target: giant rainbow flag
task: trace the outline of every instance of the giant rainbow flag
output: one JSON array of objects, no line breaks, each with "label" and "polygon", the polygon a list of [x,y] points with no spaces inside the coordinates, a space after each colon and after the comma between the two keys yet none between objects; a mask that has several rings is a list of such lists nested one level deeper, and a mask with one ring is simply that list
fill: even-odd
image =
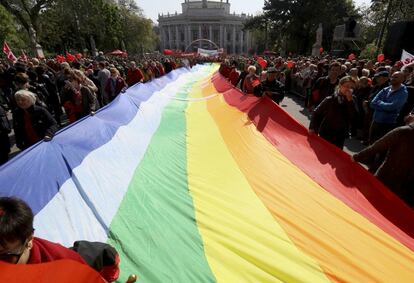
[{"label": "giant rainbow flag", "polygon": [[192,70],[180,69],[150,83],[134,86],[120,96],[108,107],[59,133],[51,142],[38,144],[0,168],[0,195],[20,196],[30,204],[35,214],[36,235],[69,246],[79,239],[108,242],[115,246],[121,255],[121,283],[132,273],[137,273],[141,282],[231,282],[414,282],[414,212],[347,155],[314,135],[309,135],[306,129],[268,99],[245,96],[217,73],[217,64],[195,66]]}]

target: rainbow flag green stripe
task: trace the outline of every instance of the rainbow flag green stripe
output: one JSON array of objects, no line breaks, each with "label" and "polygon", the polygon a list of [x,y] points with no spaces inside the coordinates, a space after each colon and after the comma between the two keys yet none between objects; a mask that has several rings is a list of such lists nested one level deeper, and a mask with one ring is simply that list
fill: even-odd
[{"label": "rainbow flag green stripe", "polygon": [[[214,277],[205,258],[202,240],[200,236],[195,218],[193,202],[188,189],[187,174],[187,159],[186,136],[187,130],[185,112],[188,103],[184,100],[172,100],[163,112],[160,126],[154,135],[142,161],[137,168],[124,199],[110,226],[110,242],[121,252],[122,282],[132,273],[138,273],[141,282],[214,282]],[[184,86],[177,94],[177,98],[185,98],[195,82],[193,81]]]}]

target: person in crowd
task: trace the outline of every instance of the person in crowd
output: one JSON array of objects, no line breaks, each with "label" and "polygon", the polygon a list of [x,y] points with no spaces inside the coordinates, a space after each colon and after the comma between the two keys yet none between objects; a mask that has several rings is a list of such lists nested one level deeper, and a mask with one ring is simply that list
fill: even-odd
[{"label": "person in crowd", "polygon": [[48,262],[63,259],[70,259],[78,262],[86,265],[86,263],[80,255],[73,251],[58,244],[40,238],[34,237],[33,221],[34,217],[31,208],[23,201],[16,198],[0,197],[0,261],[7,262],[13,264],[35,264]]},{"label": "person in crowd", "polygon": [[10,149],[10,142],[8,134],[11,132],[11,127],[10,123],[8,119],[6,110],[4,109],[2,105],[0,105],[0,165],[1,165],[7,162],[9,157]]},{"label": "person in crowd", "polygon": [[[89,88],[90,91],[94,94],[95,94],[95,97],[97,97],[98,88],[94,82],[94,81],[89,78],[85,73],[79,70],[73,70],[74,74],[79,78],[82,85],[83,86]],[[100,107],[98,106],[95,108],[97,109]]]},{"label": "person in crowd", "polygon": [[142,72],[138,67],[137,69],[136,63],[135,61],[131,61],[130,64],[130,68],[128,69],[126,83],[130,86],[132,86],[136,84],[137,83],[142,83],[144,79],[144,76]]},{"label": "person in crowd", "polygon": [[233,86],[236,86],[239,80],[239,73],[236,67],[237,66],[237,62],[235,61],[233,61],[231,65],[231,70],[228,78],[230,82]]},{"label": "person in crowd", "polygon": [[35,71],[37,75],[39,84],[43,84],[44,85],[46,89],[48,94],[48,98],[46,102],[49,112],[52,113],[59,126],[61,126],[61,116],[63,113],[57,89],[57,87],[54,81],[49,75],[47,72],[47,66],[43,65],[38,65],[40,66],[36,67]]},{"label": "person in crowd", "polygon": [[248,74],[245,79],[243,84],[243,88],[244,93],[249,94],[254,94],[255,92],[255,88],[257,88],[260,84],[260,80],[258,76],[256,74],[256,67],[252,65],[251,64],[248,68]]},{"label": "person in crowd", "polygon": [[96,94],[98,90],[96,86],[82,71],[78,70],[73,70],[73,75],[70,80],[74,89],[80,92],[82,99],[82,112],[81,116],[83,117],[89,114],[94,114],[95,111],[99,109],[99,104],[97,100],[97,96]]},{"label": "person in crowd", "polygon": [[248,69],[249,65],[244,63],[240,64],[240,66],[241,72],[238,79],[236,85],[237,87],[237,84],[244,93],[243,84],[244,86],[244,81],[247,75],[249,74]]},{"label": "person in crowd", "polygon": [[[160,74],[160,76],[164,76],[165,75],[165,71],[164,66],[160,63],[162,62],[156,61],[156,65],[158,70]],[[127,84],[129,85],[128,82]]]},{"label": "person in crowd", "polygon": [[277,80],[278,72],[275,68],[271,67],[272,68],[269,68],[266,74],[266,78],[265,80],[261,82],[260,88],[257,89],[260,90],[254,94],[260,93],[259,94],[260,96],[263,95],[270,97],[275,103],[280,104],[280,103],[283,99],[285,95],[285,89],[283,83]]},{"label": "person in crowd", "polygon": [[25,73],[16,73],[14,82],[16,87],[16,91],[21,90],[28,90],[34,94],[36,98],[36,104],[43,107],[47,108],[45,96],[49,94],[46,94],[46,91],[43,87],[41,90],[37,88],[30,85],[30,81],[29,76]]},{"label": "person in crowd", "polygon": [[334,145],[343,150],[345,139],[349,137],[349,132],[352,120],[357,110],[353,95],[353,91],[357,85],[351,76],[346,76],[339,81],[339,84],[335,91],[334,95],[326,97],[317,108],[313,111],[309,128],[309,133],[315,133]]},{"label": "person in crowd", "polygon": [[80,70],[73,70],[68,76],[68,82],[63,90],[61,95],[62,103],[68,118],[71,123],[72,123],[90,114],[93,114],[98,108],[98,104],[95,93],[88,86],[83,84],[85,77]]},{"label": "person in crowd", "polygon": [[159,78],[161,75],[158,68],[157,67],[156,63],[155,61],[151,61],[149,68],[151,69],[152,77],[152,79]]},{"label": "person in crowd", "polygon": [[404,74],[405,78],[405,80],[404,84],[407,86],[414,86],[414,65],[406,65],[402,70]]},{"label": "person in crowd", "polygon": [[105,92],[108,97],[109,97],[109,101],[113,101],[127,86],[126,82],[124,81],[122,77],[119,76],[119,71],[115,68],[111,68],[110,71],[111,75],[108,79],[105,88]]},{"label": "person in crowd", "polygon": [[408,204],[414,208],[414,150],[414,114],[411,114],[405,118],[408,125],[399,127],[389,132],[371,145],[353,156],[353,160],[358,162],[367,163],[378,155],[383,155],[385,157],[380,165],[373,174],[385,185]]},{"label": "person in crowd", "polygon": [[370,108],[373,109],[373,120],[370,129],[370,145],[391,130],[396,127],[397,119],[400,112],[407,100],[408,94],[406,86],[402,84],[404,81],[404,76],[402,72],[395,72],[391,77],[390,84],[392,85],[383,89],[374,97],[370,104]]},{"label": "person in crowd", "polygon": [[316,107],[327,97],[333,94],[337,85],[339,81],[338,78],[340,71],[341,66],[338,62],[334,62],[330,64],[329,69],[328,76],[319,78],[316,82],[313,88],[310,101],[310,105],[311,109]]},{"label": "person in crowd", "polygon": [[23,150],[36,143],[42,140],[48,141],[52,139],[57,129],[57,124],[49,112],[45,108],[35,105],[36,100],[36,96],[28,90],[20,90],[15,93],[15,99],[18,107],[13,113],[13,126],[15,134],[16,144],[18,148]]},{"label": "person in crowd", "polygon": [[369,70],[365,68],[364,67],[361,71],[361,77],[367,77],[369,80],[370,74],[370,70]]},{"label": "person in crowd", "polygon": [[362,142],[365,146],[369,144],[369,136],[370,128],[372,123],[373,115],[373,110],[369,106],[371,102],[378,93],[384,88],[389,86],[389,73],[384,69],[386,68],[382,68],[377,70],[379,71],[373,76],[371,91],[369,97],[363,101],[363,107],[365,115],[364,116],[364,121],[363,132],[362,136],[364,137]]},{"label": "person in crowd", "polygon": [[224,62],[222,62],[219,69],[219,73],[225,77],[225,78],[229,78],[229,76],[232,70],[232,67],[229,59],[225,59]]},{"label": "person in crowd", "polygon": [[374,65],[372,60],[370,60],[365,64],[365,68],[369,70],[369,74],[368,77],[372,79],[373,78],[375,74]]},{"label": "person in crowd", "polygon": [[144,61],[143,65],[142,66],[142,70],[144,77],[144,82],[148,82],[152,80],[153,76],[153,74],[149,65],[148,61]]},{"label": "person in crowd", "polygon": [[109,98],[106,94],[105,90],[106,84],[110,76],[111,75],[109,70],[106,68],[106,64],[105,61],[101,61],[98,63],[98,67],[99,71],[98,74],[96,78],[99,82],[100,91],[101,95],[100,99],[102,99],[102,101],[99,101],[99,96],[98,99],[101,106],[105,105],[109,103]]},{"label": "person in crowd", "polygon": [[60,64],[56,79],[56,85],[58,89],[58,93],[61,93],[66,84],[68,78],[67,77],[71,68],[70,69],[70,65],[66,62],[64,62]]},{"label": "person in crowd", "polygon": [[103,55],[105,54],[101,51],[99,51],[97,57],[96,55],[95,61],[100,62],[104,62],[108,59]]},{"label": "person in crowd", "polygon": [[[118,279],[119,275],[119,259],[109,266],[107,262],[113,259],[107,253],[118,254],[112,247],[106,245],[105,250],[99,251],[104,244],[93,243],[91,242],[84,244],[84,242],[80,243],[73,250],[56,243],[34,236],[35,231],[33,226],[34,218],[33,212],[26,202],[20,199],[12,197],[0,197],[0,261],[12,264],[38,264],[51,262],[64,259],[76,261],[81,264],[89,265],[100,273],[101,277],[108,282],[112,282]],[[81,256],[83,251],[85,257]]]},{"label": "person in crowd", "polygon": [[13,109],[16,107],[15,104],[13,93],[13,88],[14,88],[13,84],[15,72],[15,70],[13,66],[6,62],[0,62],[0,103],[9,108],[9,109]]},{"label": "person in crowd", "polygon": [[350,75],[357,84],[359,80],[358,72],[359,72],[358,68],[351,68],[349,72],[349,77]]},{"label": "person in crowd", "polygon": [[363,131],[364,127],[365,115],[368,115],[368,110],[364,102],[368,100],[371,90],[370,80],[367,76],[362,76],[357,83],[357,86],[354,93],[356,100],[358,112],[353,123],[352,129],[351,133],[356,133],[356,131],[360,131],[360,137],[364,140],[368,139],[368,131],[365,132]]},{"label": "person in crowd", "polygon": [[169,59],[167,57],[164,61],[163,65],[164,65],[165,72],[166,74],[170,73],[173,69],[173,67]]},{"label": "person in crowd", "polygon": [[413,73],[414,65],[406,65],[402,70],[405,79],[404,84],[407,88],[407,92],[408,94],[406,103],[403,106],[397,119],[397,125],[402,126],[400,125],[404,125],[404,119],[410,112],[414,107],[414,88]]}]

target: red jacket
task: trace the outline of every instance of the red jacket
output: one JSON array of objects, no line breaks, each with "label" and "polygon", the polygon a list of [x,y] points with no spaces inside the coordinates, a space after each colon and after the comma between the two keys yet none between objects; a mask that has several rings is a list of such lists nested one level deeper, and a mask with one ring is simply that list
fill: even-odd
[{"label": "red jacket", "polygon": [[81,263],[86,264],[83,258],[77,253],[59,244],[55,243],[39,238],[34,237],[33,242],[33,247],[32,247],[28,264],[33,264],[44,263],[62,259],[70,259]]},{"label": "red jacket", "polygon": [[254,89],[261,84],[258,76],[256,75],[247,75],[244,81],[243,88],[242,88],[245,93],[248,94],[254,94]]},{"label": "red jacket", "polygon": [[135,70],[129,69],[127,75],[126,84],[127,82],[128,86],[132,86],[139,82],[140,82],[143,80],[144,76],[141,70],[137,68]]},{"label": "red jacket", "polygon": [[232,85],[236,86],[237,83],[239,78],[239,74],[236,69],[237,68],[232,68],[232,70],[229,75],[229,79]]}]

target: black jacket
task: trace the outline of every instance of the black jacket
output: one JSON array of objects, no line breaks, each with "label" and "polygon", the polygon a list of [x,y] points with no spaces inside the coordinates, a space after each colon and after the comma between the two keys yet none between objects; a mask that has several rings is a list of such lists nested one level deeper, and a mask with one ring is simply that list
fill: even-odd
[{"label": "black jacket", "polygon": [[[51,115],[45,108],[35,105],[27,109],[30,115],[33,128],[37,135],[42,139],[46,136],[53,137],[55,132],[57,131],[57,124],[55,120]],[[25,110],[18,108],[13,112],[13,125],[15,133],[16,142],[16,146],[21,149],[27,148],[33,144],[29,140],[26,133],[24,114],[25,116]]]},{"label": "black jacket", "polygon": [[[11,130],[11,126],[8,120],[6,111],[5,111],[1,105],[0,106],[0,164],[8,159],[7,158],[7,154],[10,152],[10,143],[8,135],[9,134]],[[5,153],[6,155],[6,156],[5,160],[2,160],[2,155],[3,157]]]},{"label": "black jacket", "polygon": [[313,112],[309,128],[315,132],[322,136],[332,136],[336,135],[344,138],[348,136],[350,124],[357,111],[355,99],[351,101],[347,101],[344,97],[334,94],[333,96],[329,96],[322,101],[321,103]]}]

